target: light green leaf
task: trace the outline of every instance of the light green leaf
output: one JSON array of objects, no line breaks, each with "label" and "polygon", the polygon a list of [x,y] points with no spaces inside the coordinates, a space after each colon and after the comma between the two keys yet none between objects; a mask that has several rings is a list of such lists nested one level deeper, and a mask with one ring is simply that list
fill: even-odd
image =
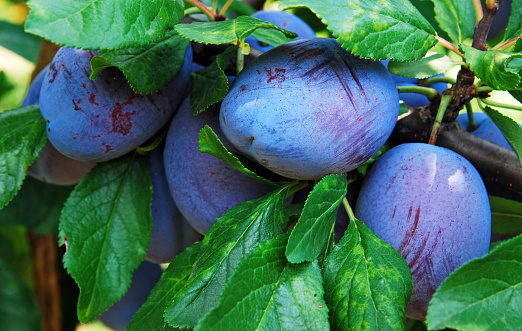
[{"label": "light green leaf", "polygon": [[181,289],[188,279],[199,254],[199,248],[201,245],[197,243],[188,248],[172,260],[167,268],[145,302],[132,318],[127,328],[127,331],[140,331],[144,330],[153,331],[159,331],[174,330],[164,320],[164,312],[167,306],[172,300],[177,292]]},{"label": "light green leaf", "polygon": [[261,28],[268,29],[274,29],[279,31],[289,38],[296,38],[297,34],[281,28],[271,23],[248,16],[240,16],[235,19],[216,22],[197,22],[189,24],[178,24],[175,27],[179,34],[190,40],[206,44],[228,44],[239,45],[243,43],[245,39],[257,29]]},{"label": "light green leaf", "polygon": [[252,34],[252,36],[258,40],[259,42],[271,45],[271,46],[275,47],[296,39],[292,38],[288,38],[283,34],[282,34],[275,30],[263,29],[256,29]]},{"label": "light green leaf", "polygon": [[461,46],[466,58],[466,62],[469,63],[470,67],[475,73],[476,76],[493,89],[504,90],[514,89],[520,84],[521,78],[518,73],[522,68],[510,67],[507,65],[515,58],[522,58],[522,53],[513,53],[497,50],[481,51],[469,46],[463,44]]},{"label": "light green leaf", "polygon": [[[513,0],[511,4],[511,11],[507,26],[506,31],[504,38],[504,42],[513,39],[522,35],[522,11],[520,10],[522,7],[522,0]],[[502,4],[505,6],[506,4]]]},{"label": "light green leaf", "polygon": [[78,304],[78,316],[81,323],[91,321],[122,297],[130,286],[132,273],[142,263],[149,245],[152,226],[151,206],[152,194],[150,188],[152,184],[150,168],[148,158],[138,156],[133,152],[123,157],[96,165],[77,185],[65,204],[60,221],[59,234],[66,245],[67,252],[64,256],[64,264],[69,274],[74,278],[80,289]]},{"label": "light green leaf", "polygon": [[261,198],[246,202],[226,212],[217,219],[206,234],[201,244],[200,253],[188,280],[176,294],[173,300],[168,306],[165,312],[165,320],[174,327],[191,328],[195,326],[200,318],[217,304],[219,296],[228,280],[243,257],[262,242],[282,234],[284,229],[284,207],[287,193],[290,186],[286,186],[277,189]]},{"label": "light green leaf", "polygon": [[190,92],[191,100],[191,110],[193,115],[197,115],[204,111],[213,104],[223,100],[228,92],[228,79],[224,72],[224,70],[232,57],[237,53],[237,46],[230,46],[225,52],[217,56],[215,61],[205,68],[191,73],[191,80]]},{"label": "light green leaf", "polygon": [[359,220],[352,220],[346,233],[327,258],[323,272],[325,295],[325,300],[330,310],[330,321],[332,329],[339,330],[404,330],[405,316],[404,309],[411,296],[412,290],[412,281],[411,274],[406,261],[395,249],[381,240]]},{"label": "light green leaf", "polygon": [[388,70],[392,73],[404,77],[422,79],[428,78],[448,71],[455,66],[464,64],[463,62],[459,62],[452,59],[448,56],[442,54],[434,53],[417,61],[405,62],[390,61],[388,65]]},{"label": "light green leaf", "polygon": [[103,69],[110,66],[116,66],[121,70],[127,79],[132,89],[139,94],[149,94],[158,91],[174,78],[182,66],[184,61],[186,49],[189,44],[188,40],[178,35],[174,31],[169,33],[160,40],[140,47],[112,50],[100,51],[99,54],[91,59],[91,64],[92,72],[90,78],[94,80],[99,72]]},{"label": "light green leaf", "polygon": [[13,268],[0,257],[0,288],[0,319],[3,330],[41,330],[41,317],[39,309],[35,301],[33,292],[23,281],[21,277],[17,274]]},{"label": "light green leaf", "polygon": [[489,196],[490,206],[491,204],[492,222],[492,233],[522,233],[522,203],[515,201],[493,196]]},{"label": "light green leaf", "polygon": [[448,34],[452,42],[456,44],[460,44],[465,40],[473,37],[475,26],[476,25],[475,12],[473,1],[451,0],[432,0],[434,6],[435,18],[439,24],[440,28]]},{"label": "light green leaf", "polygon": [[263,182],[269,185],[276,186],[274,182],[259,176],[255,173],[246,168],[237,157],[227,150],[214,131],[207,125],[200,130],[199,137],[199,146],[200,152],[209,154],[219,158],[238,171],[246,176],[250,177]]},{"label": "light green leaf", "polygon": [[289,239],[286,251],[286,256],[291,263],[300,263],[304,261],[311,261],[317,258],[326,244],[335,222],[336,216],[339,206],[347,193],[347,185],[346,174],[330,175],[326,176],[317,183],[306,201],[300,218],[293,230]]},{"label": "light green leaf", "polygon": [[127,0],[79,0],[75,1],[59,0],[50,1],[42,0],[32,0],[27,3],[31,10],[26,21],[26,31],[40,36],[57,44],[71,47],[89,49],[112,49],[141,46],[156,40],[163,36],[167,30],[173,28],[175,24],[179,23],[184,13],[184,5],[182,0],[131,1]]},{"label": "light green leaf", "polygon": [[34,162],[40,152],[45,144],[47,137],[45,133],[45,121],[42,116],[37,105],[30,105],[19,109],[7,111],[0,113],[0,154],[2,157],[0,159],[0,209],[7,205],[17,193],[21,187],[27,172],[27,167]]},{"label": "light green leaf", "polygon": [[279,8],[284,9],[292,7],[305,6],[309,8],[326,24],[328,29],[343,47],[354,54],[366,58],[370,58],[378,60],[387,59],[401,61],[409,61],[421,59],[430,48],[436,44],[436,33],[434,29],[412,4],[407,0],[393,0],[373,1],[357,0],[340,2],[336,0],[282,0]]},{"label": "light green leaf", "polygon": [[235,272],[227,283],[219,299],[219,304],[201,320],[194,330],[329,330],[328,309],[324,303],[321,271],[316,260],[312,262],[296,265],[287,261],[285,257],[285,248],[289,236],[285,234],[277,238],[271,239],[259,245],[241,261]]},{"label": "light green leaf", "polygon": [[500,130],[515,152],[518,156],[522,165],[522,128],[512,119],[502,114],[496,110],[490,107],[485,107],[483,110],[493,122]]},{"label": "light green leaf", "polygon": [[473,260],[463,265],[447,277],[435,293],[430,302],[426,321],[430,330],[438,330],[446,328],[454,328],[460,330],[481,330],[485,331],[508,330],[519,330],[522,323],[522,303],[520,299],[522,295],[522,234],[499,245],[484,257]]}]

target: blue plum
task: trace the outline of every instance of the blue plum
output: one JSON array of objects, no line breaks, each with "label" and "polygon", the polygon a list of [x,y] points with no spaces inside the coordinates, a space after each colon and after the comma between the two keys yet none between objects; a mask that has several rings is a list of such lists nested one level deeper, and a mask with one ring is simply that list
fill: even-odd
[{"label": "blue plum", "polygon": [[171,194],[176,204],[189,223],[201,234],[205,234],[217,217],[221,216],[224,212],[246,201],[261,197],[271,191],[271,187],[241,174],[237,171],[219,159],[211,155],[199,152],[199,144],[198,133],[206,125],[210,126],[229,150],[234,151],[224,138],[219,127],[219,106],[215,105],[199,115],[194,117],[191,112],[189,97],[182,104],[172,121],[168,131],[164,156],[165,170]]},{"label": "blue plum", "polygon": [[[29,175],[43,182],[59,185],[73,185],[78,183],[96,163],[92,162],[83,162],[74,160],[69,158],[57,151],[51,143],[47,141],[38,157],[27,170]],[[33,104],[39,104],[40,94],[41,87],[49,67],[50,66],[46,66],[35,78],[31,84],[21,105],[22,107]]]},{"label": "blue plum", "polygon": [[134,149],[152,137],[173,115],[186,94],[189,83],[192,58],[191,48],[187,47],[184,64],[176,76],[166,86],[156,93],[145,95],[134,93],[121,71],[113,67],[105,69],[99,73],[95,81],[90,80],[90,60],[97,52],[62,47],[55,56],[42,85],[40,101],[40,110],[47,123],[48,138],[58,151],[71,158],[82,161],[100,162],[116,158]]},{"label": "blue plum", "polygon": [[491,234],[491,212],[487,193],[483,182],[477,171],[465,158],[454,152],[444,148],[426,144],[412,143],[397,146],[380,157],[367,174],[359,195],[355,212],[356,217],[365,223],[376,235],[399,251],[406,260],[412,273],[413,283],[413,293],[410,301],[406,308],[406,317],[424,320],[429,302],[435,290],[448,275],[465,262],[488,253]]},{"label": "blue plum", "polygon": [[355,169],[378,151],[393,131],[399,112],[399,100],[396,88],[390,74],[380,62],[355,57],[345,50],[333,39],[316,38],[289,42],[264,53],[252,62],[237,76],[221,106],[220,126],[225,136],[237,150],[277,174],[294,179],[317,179],[329,174],[342,173]]},{"label": "blue plum", "polygon": [[160,146],[149,153],[149,160],[151,169],[153,186],[152,203],[151,207],[153,224],[152,229],[151,243],[148,249],[145,259],[155,263],[168,263],[178,254],[198,240],[201,236],[198,232],[194,230],[182,215],[172,199],[168,186],[164,168],[163,155],[163,146]]},{"label": "blue plum", "polygon": [[[471,132],[473,134],[477,136],[501,146],[512,150],[512,148],[500,130],[493,122],[485,113],[475,112],[474,115],[477,129]],[[461,113],[457,118],[459,123],[464,130],[468,130],[469,124],[469,118],[467,113]],[[522,128],[522,123],[518,125]]]},{"label": "blue plum", "polygon": [[102,321],[107,326],[117,331],[124,331],[133,316],[146,300],[152,289],[159,280],[163,271],[159,265],[150,262],[144,261],[133,274],[131,285],[125,295],[117,302],[106,311],[100,315],[98,319]]},{"label": "blue plum", "polygon": [[[299,17],[291,13],[285,11],[271,10],[259,10],[250,16],[272,23],[278,26],[298,34],[297,39],[304,39],[315,38],[316,34],[310,26]],[[252,36],[248,36],[245,40],[250,46],[259,50],[265,52],[273,48],[273,46],[260,43],[257,39]]]}]

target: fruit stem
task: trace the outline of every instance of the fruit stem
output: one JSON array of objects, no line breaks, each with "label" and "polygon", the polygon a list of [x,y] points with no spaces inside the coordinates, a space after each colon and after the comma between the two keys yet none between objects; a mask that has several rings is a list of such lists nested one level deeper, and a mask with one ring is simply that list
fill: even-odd
[{"label": "fruit stem", "polygon": [[211,11],[215,13],[217,12],[218,0],[214,0],[213,3],[212,8],[211,6]]},{"label": "fruit stem", "polygon": [[228,0],[222,8],[220,15],[223,16],[225,16],[225,14],[228,9],[234,0]]},{"label": "fruit stem", "polygon": [[350,221],[355,221],[356,219],[356,218],[350,205],[346,197],[344,197],[342,202],[345,209],[349,217]]},{"label": "fruit stem", "polygon": [[462,58],[465,59],[464,55],[459,51],[457,47],[450,42],[439,36],[436,37],[439,43],[444,47],[452,51],[458,55]]},{"label": "fruit stem", "polygon": [[469,121],[468,130],[470,132],[475,131],[477,128],[475,117],[470,102],[467,102],[465,105]]},{"label": "fruit stem", "polygon": [[297,192],[309,185],[308,181],[294,181],[287,185],[291,186],[291,188],[288,192],[286,198],[290,197],[291,196]]},{"label": "fruit stem", "polygon": [[456,79],[454,77],[440,76],[436,76],[438,77],[433,77],[419,81],[419,85],[422,86],[429,86],[436,83],[443,82],[447,83],[452,84],[456,83]]},{"label": "fruit stem", "polygon": [[453,93],[450,90],[449,94],[443,94],[441,98],[440,104],[438,109],[436,117],[431,133],[429,140],[429,144],[435,145],[438,134],[442,121],[443,118],[447,108],[450,103],[451,102]]},{"label": "fruit stem", "polygon": [[397,86],[397,89],[399,93],[415,93],[422,94],[428,97],[428,99],[432,100],[436,98],[439,94],[439,93],[436,89],[428,87],[418,86]]},{"label": "fruit stem", "polygon": [[491,106],[498,107],[502,108],[515,110],[520,111],[522,111],[522,106],[521,106],[506,104],[498,102],[488,99],[480,99],[482,102],[486,104]]},{"label": "fruit stem", "polygon": [[137,153],[141,155],[145,155],[150,151],[156,148],[163,140],[166,135],[169,126],[165,126],[154,138],[153,142],[150,145],[146,146],[139,146],[136,150]]},{"label": "fruit stem", "polygon": [[236,75],[238,74],[243,70],[244,66],[244,55],[241,48],[238,48],[237,53],[237,58],[236,69],[237,73]]},{"label": "fruit stem", "polygon": [[216,15],[205,5],[199,1],[197,0],[186,0],[184,1],[200,9],[200,11],[206,15],[209,19],[211,21],[215,21]]},{"label": "fruit stem", "polygon": [[476,25],[481,20],[483,16],[483,12],[482,5],[480,0],[473,0],[474,7],[475,11],[476,19]]}]

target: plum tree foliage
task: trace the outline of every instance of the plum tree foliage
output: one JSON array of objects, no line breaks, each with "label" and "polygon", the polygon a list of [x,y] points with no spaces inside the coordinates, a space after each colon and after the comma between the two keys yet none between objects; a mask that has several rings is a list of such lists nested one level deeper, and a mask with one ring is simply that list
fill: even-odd
[{"label": "plum tree foliage", "polygon": [[[488,31],[503,0],[393,1],[282,0],[265,2],[266,6],[295,13],[311,24],[318,36],[334,38],[356,63],[373,62],[383,74],[373,75],[346,62],[334,64],[316,48],[301,58],[308,63],[294,61],[295,70],[307,71],[291,77],[292,67],[270,68],[260,50],[250,46],[249,40],[275,47],[267,52],[295,54],[290,46],[280,46],[298,37],[291,25],[280,26],[251,16],[256,10],[242,0],[102,1],[31,0],[24,31],[70,49],[83,49],[85,62],[80,68],[72,56],[50,65],[41,98],[52,101],[56,120],[67,119],[57,134],[73,128],[76,133],[55,147],[68,149],[79,136],[88,144],[87,127],[100,123],[99,144],[107,144],[102,135],[112,133],[111,146],[124,145],[125,151],[114,157],[97,159],[98,163],[72,188],[36,182],[25,176],[46,145],[51,121],[40,111],[38,98],[0,115],[0,322],[12,329],[41,330],[40,315],[31,292],[32,282],[17,259],[21,245],[29,246],[16,224],[32,233],[57,235],[64,249],[63,266],[80,289],[75,313],[80,322],[92,322],[122,298],[129,289],[134,271],[143,263],[151,244],[152,224],[170,219],[153,201],[175,204],[166,188],[156,191],[148,155],[175,140],[165,158],[176,158],[187,173],[178,172],[172,162],[165,166],[170,187],[185,204],[180,213],[211,211],[212,220],[203,220],[197,229],[205,234],[194,245],[194,230],[189,240],[178,235],[164,247],[176,247],[176,254],[149,295],[127,325],[128,330],[216,329],[221,330],[335,329],[403,330],[407,329],[514,330],[521,326],[522,290],[522,129],[504,110],[522,110],[522,0],[513,0],[502,34],[488,40]],[[413,279],[411,258],[392,247],[400,239],[379,233],[387,214],[404,216],[403,228],[418,216],[405,199],[416,199],[416,184],[394,178],[372,179],[377,191],[396,192],[392,200],[365,198],[365,218],[357,219],[346,197],[357,195],[360,181],[373,175],[372,164],[399,144],[429,143],[458,153],[457,158],[478,171],[478,185],[487,189],[490,199],[476,200],[462,171],[452,174],[435,156],[415,161],[409,152],[385,168],[411,173],[439,186],[458,190],[457,201],[449,201],[442,189],[423,196],[423,211],[444,214],[453,222],[459,218],[459,206],[478,202],[486,221],[470,220],[455,227],[463,231],[439,231],[417,248],[431,250],[418,261]],[[279,148],[283,131],[295,136],[292,143],[307,144],[316,137],[322,141],[318,153],[342,154],[349,147],[324,139],[321,130],[336,128],[354,133],[353,142],[370,140],[358,147],[366,158],[352,162],[361,166],[346,173],[329,172],[322,178],[277,175],[264,167],[264,156],[237,153],[220,133],[226,118],[212,115],[225,97],[250,106],[242,118],[270,133],[278,156],[298,168],[293,147]],[[371,125],[382,117],[381,97],[396,111],[399,93],[414,93],[430,104],[420,107],[401,103],[395,127],[372,131]],[[410,300],[423,276],[443,282],[422,300],[423,312],[412,316],[426,321],[407,320],[405,310]],[[481,111],[503,135],[511,148],[495,144],[469,132],[478,125],[473,112]],[[315,107],[324,111],[289,121],[284,112],[306,97],[316,98]],[[338,99],[335,88],[350,96],[350,102],[363,104],[360,118],[331,111]],[[161,109],[172,98],[183,104],[174,120],[200,115],[198,127],[170,121],[175,111]],[[491,232],[492,241],[464,260],[458,260],[470,237],[488,238]],[[254,99],[241,99],[256,70],[272,85],[270,91],[258,80]],[[201,69],[192,72],[189,83],[180,84],[176,77],[188,74],[188,53]],[[126,144],[125,136],[134,129],[146,132],[137,146]],[[336,217],[340,209],[350,217],[349,225],[337,234]],[[305,88],[312,89],[322,80],[326,87],[317,94],[302,92],[301,78],[308,75]],[[161,124],[148,122],[151,106],[163,114]],[[502,91],[513,100],[503,103],[491,99],[491,92]],[[388,71],[409,83],[396,85],[379,61],[388,61]],[[461,128],[456,118],[464,108],[468,113],[467,130]],[[385,79],[394,97],[383,97],[379,86]],[[291,198],[313,186],[304,203]],[[439,266],[456,262],[450,275],[441,273]],[[229,196],[248,190],[248,199]],[[184,85],[171,92],[162,92],[172,84]],[[228,180],[239,188],[224,192]],[[237,83],[229,83],[226,75],[238,75]],[[354,92],[359,99],[371,95],[372,100],[354,102]],[[74,122],[73,117],[85,114],[85,122]],[[66,91],[80,90],[81,100]],[[197,157],[197,141],[205,159]],[[141,109],[134,104],[138,101],[150,105]],[[112,90],[125,96],[113,100]],[[76,78],[60,79],[59,72]],[[212,194],[204,188],[213,181]],[[246,134],[249,144],[257,137]],[[320,123],[327,111],[328,123]],[[446,90],[432,88],[442,83]],[[170,126],[180,131],[166,133]],[[253,193],[255,184],[264,188]]]}]

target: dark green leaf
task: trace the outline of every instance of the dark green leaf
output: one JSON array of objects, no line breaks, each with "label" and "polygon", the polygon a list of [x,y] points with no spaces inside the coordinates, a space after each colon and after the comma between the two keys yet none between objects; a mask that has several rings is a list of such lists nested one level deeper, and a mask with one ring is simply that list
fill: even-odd
[{"label": "dark green leaf", "polygon": [[259,176],[253,172],[243,166],[239,159],[229,152],[212,129],[207,125],[200,130],[199,136],[199,148],[202,153],[207,153],[214,156],[219,158],[238,171],[246,176],[250,177],[263,182],[272,186],[276,186],[276,184],[270,181]]},{"label": "dark green leaf", "polygon": [[469,63],[471,69],[475,72],[476,76],[493,89],[504,90],[510,90],[516,88],[520,83],[521,79],[518,73],[522,68],[510,67],[507,65],[515,58],[522,58],[522,53],[513,53],[497,50],[481,51],[466,45],[461,45],[461,46],[466,58],[466,62]]},{"label": "dark green leaf", "polygon": [[522,234],[499,245],[487,255],[481,258],[475,259],[465,264],[448,276],[435,293],[430,302],[426,321],[430,330],[438,330],[446,328],[454,328],[460,330],[519,330],[522,323],[522,303],[520,299],[522,295]]},{"label": "dark green leaf", "polygon": [[309,8],[320,17],[334,36],[343,47],[356,55],[366,58],[370,58],[379,60],[386,59],[401,61],[409,61],[421,59],[432,46],[437,42],[435,30],[408,0],[380,1],[370,1],[360,0],[346,1],[341,4],[336,0],[283,0],[280,4],[281,9],[300,6],[305,6]]},{"label": "dark green leaf", "polygon": [[[522,7],[522,0],[513,0],[511,4],[511,12],[506,31],[504,38],[504,42],[510,40],[520,36],[522,33],[522,11],[520,10]],[[507,5],[506,3],[502,5]]]},{"label": "dark green leaf", "polygon": [[486,106],[483,110],[500,130],[507,140],[515,152],[518,156],[522,165],[522,128],[512,119],[502,114],[496,110]]},{"label": "dark green leaf", "polygon": [[286,250],[286,256],[291,263],[300,263],[304,261],[311,261],[317,258],[326,244],[335,222],[337,211],[347,193],[347,186],[346,173],[339,175],[330,175],[326,176],[316,184],[305,203],[303,211],[299,220],[291,233]]},{"label": "dark green leaf", "polygon": [[25,33],[23,25],[17,25],[1,20],[0,21],[0,45],[12,51],[28,60],[28,61],[35,62],[40,48],[41,39],[31,34]]},{"label": "dark green leaf", "polygon": [[454,66],[463,64],[463,62],[456,61],[445,55],[441,54],[435,53],[416,61],[406,62],[402,62],[390,61],[388,65],[388,70],[392,73],[404,77],[422,79],[431,77],[445,72],[453,68]]},{"label": "dark green leaf", "polygon": [[28,166],[33,163],[45,144],[47,137],[45,133],[45,122],[40,113],[38,106],[33,105],[14,110],[7,111],[0,113],[0,155],[3,155],[0,159],[0,210],[9,203],[18,192],[26,175]]},{"label": "dark green leaf", "polygon": [[5,71],[0,71],[0,100],[9,92],[13,90],[16,86],[10,79],[6,74]]},{"label": "dark green leaf", "polygon": [[187,248],[184,252],[175,257],[170,263],[168,267],[163,273],[159,281],[151,292],[147,300],[133,317],[127,328],[128,331],[143,331],[141,330],[155,331],[174,330],[164,320],[164,312],[167,306],[173,299],[176,293],[181,289],[188,279],[198,256],[200,244],[199,243]]},{"label": "dark green leaf", "polygon": [[284,186],[258,199],[246,202],[226,212],[217,219],[206,234],[201,244],[200,253],[188,280],[176,294],[173,300],[168,306],[165,312],[165,319],[172,326],[184,328],[193,328],[204,314],[215,306],[226,282],[234,272],[239,262],[245,255],[262,242],[283,233],[284,227],[283,219],[284,205],[289,186]]},{"label": "dark green leaf", "polygon": [[152,224],[151,207],[152,193],[150,189],[152,185],[150,168],[148,158],[138,156],[133,152],[126,156],[110,161],[98,164],[81,180],[65,203],[60,222],[60,238],[65,242],[67,251],[64,257],[64,264],[70,274],[76,281],[80,289],[80,296],[78,302],[78,316],[81,322],[87,322],[95,318],[123,296],[130,285],[132,273],[143,261],[150,242]]},{"label": "dark green leaf", "polygon": [[191,80],[190,94],[191,98],[191,110],[194,115],[198,115],[213,104],[223,100],[228,92],[228,79],[224,72],[224,70],[232,57],[236,54],[237,46],[230,46],[225,52],[217,56],[215,61],[205,68],[191,73]]},{"label": "dark green leaf", "polygon": [[26,178],[22,187],[18,194],[9,205],[0,211],[0,225],[15,224],[28,226],[32,232],[43,234],[54,234],[58,233],[58,223],[60,216],[61,210],[67,198],[73,189],[67,186],[60,186],[49,184],[45,184],[33,178]]},{"label": "dark green leaf", "polygon": [[261,28],[268,29],[274,29],[279,31],[289,38],[295,38],[297,34],[281,28],[271,23],[248,16],[240,16],[235,19],[231,20],[216,22],[198,22],[190,24],[179,24],[174,27],[179,33],[179,34],[193,41],[208,44],[230,44],[239,45],[243,43],[245,39],[257,29]]},{"label": "dark green leaf", "polygon": [[113,49],[145,45],[162,37],[166,31],[182,20],[184,9],[183,0],[134,1],[120,0],[109,1],[83,0],[72,1],[62,0],[49,1],[43,0],[32,0],[28,4],[31,9],[26,22],[26,31],[40,36],[57,44],[72,47],[88,49]]},{"label": "dark green leaf", "polygon": [[449,36],[452,42],[456,44],[461,44],[467,39],[473,37],[476,21],[475,11],[473,1],[451,0],[431,0],[434,4],[435,19],[438,21],[440,28],[444,30]]},{"label": "dark green leaf", "polygon": [[277,238],[271,239],[259,245],[241,261],[235,272],[227,283],[219,299],[219,304],[201,320],[195,330],[329,330],[328,315],[328,309],[324,303],[321,271],[316,260],[312,262],[296,265],[288,262],[285,257],[285,248],[289,236],[285,234]]},{"label": "dark green leaf", "polygon": [[499,197],[489,196],[490,206],[491,204],[492,222],[492,233],[522,233],[522,203],[516,201],[505,199]]},{"label": "dark green leaf", "polygon": [[32,264],[31,250],[27,226],[0,226],[0,256],[13,270],[26,286],[33,287],[34,285],[34,274]]},{"label": "dark green leaf", "polygon": [[351,221],[345,234],[327,258],[323,271],[325,294],[325,300],[330,310],[330,321],[332,329],[339,330],[358,329],[377,330],[403,330],[405,321],[404,309],[411,296],[412,290],[412,281],[411,274],[406,261],[395,249],[381,240],[359,220]]},{"label": "dark green leaf", "polygon": [[3,330],[41,330],[41,317],[39,309],[35,302],[34,295],[27,285],[23,281],[10,265],[5,262],[1,256],[0,258],[0,317],[1,325]]},{"label": "dark green leaf", "polygon": [[155,92],[159,90],[175,77],[182,66],[184,61],[186,48],[189,46],[189,41],[172,31],[158,41],[139,47],[114,50],[100,51],[98,55],[92,58],[91,63],[92,73],[90,78],[95,79],[96,75],[103,69],[109,66],[116,66],[123,72],[133,90],[139,94],[147,94]]}]

